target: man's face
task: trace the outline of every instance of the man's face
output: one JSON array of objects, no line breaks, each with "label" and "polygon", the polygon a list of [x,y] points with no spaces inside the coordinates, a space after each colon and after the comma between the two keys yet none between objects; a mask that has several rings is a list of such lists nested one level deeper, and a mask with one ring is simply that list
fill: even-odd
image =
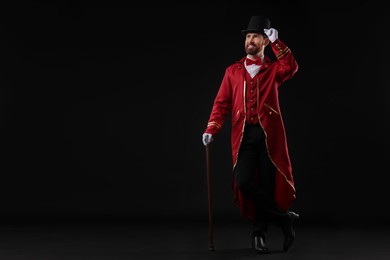
[{"label": "man's face", "polygon": [[251,55],[255,55],[260,52],[263,51],[264,47],[268,44],[268,40],[263,34],[257,33],[248,33],[246,34],[245,45],[245,49],[246,53]]}]

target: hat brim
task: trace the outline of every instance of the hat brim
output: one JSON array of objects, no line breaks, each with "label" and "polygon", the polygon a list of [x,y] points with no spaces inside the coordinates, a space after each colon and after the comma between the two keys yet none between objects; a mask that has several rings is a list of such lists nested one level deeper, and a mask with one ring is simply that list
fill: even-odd
[{"label": "hat brim", "polygon": [[248,33],[259,33],[265,35],[264,31],[258,30],[242,30],[241,32],[244,36]]}]

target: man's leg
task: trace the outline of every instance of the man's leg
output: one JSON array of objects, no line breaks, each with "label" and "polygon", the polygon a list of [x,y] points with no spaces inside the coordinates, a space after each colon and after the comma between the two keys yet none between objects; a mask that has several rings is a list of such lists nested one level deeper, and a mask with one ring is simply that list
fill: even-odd
[{"label": "man's leg", "polygon": [[282,228],[285,238],[283,248],[286,252],[294,241],[295,235],[293,224],[297,219],[297,214],[283,210],[278,206],[274,199],[275,179],[276,168],[270,160],[265,142],[265,135],[260,125],[255,126],[246,126],[242,143],[240,148],[239,155],[235,171],[236,184],[240,191],[244,194],[256,204],[256,217],[254,225],[253,238],[253,242],[258,245],[255,249],[259,252],[264,253],[269,252],[265,245],[265,239],[268,228],[268,223],[273,222],[278,226]]},{"label": "man's leg", "polygon": [[[263,213],[264,195],[265,191],[258,184],[257,173],[259,165],[259,161],[261,150],[260,148],[261,140],[265,136],[261,136],[259,130],[260,126],[246,125],[246,127],[241,145],[235,170],[235,176],[236,184],[240,191],[256,204],[256,218],[252,235],[252,246],[258,253],[267,253],[268,249],[265,243],[265,238],[269,220],[268,215]],[[260,207],[257,205],[263,205]]]}]

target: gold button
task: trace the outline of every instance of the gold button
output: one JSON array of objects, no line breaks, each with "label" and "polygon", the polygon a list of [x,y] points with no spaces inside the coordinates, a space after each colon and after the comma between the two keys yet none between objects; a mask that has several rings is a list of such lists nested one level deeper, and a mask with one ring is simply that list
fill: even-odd
[{"label": "gold button", "polygon": [[270,110],[269,115],[272,115],[272,111],[271,112]]},{"label": "gold button", "polygon": [[249,91],[252,93],[255,91],[252,89]]}]

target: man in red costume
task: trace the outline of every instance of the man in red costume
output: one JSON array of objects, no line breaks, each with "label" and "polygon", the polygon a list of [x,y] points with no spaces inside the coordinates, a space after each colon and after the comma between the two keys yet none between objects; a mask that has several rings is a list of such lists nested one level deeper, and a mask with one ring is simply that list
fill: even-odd
[{"label": "man in red costume", "polygon": [[[278,99],[278,88],[287,80],[293,77],[298,69],[298,65],[290,49],[278,38],[278,31],[270,26],[270,21],[267,17],[259,15],[251,17],[246,30],[241,30],[245,38],[245,46],[246,56],[227,67],[218,92],[215,98],[206,129],[202,137],[203,144],[208,145],[220,131],[227,115],[231,113],[232,124],[231,139],[233,166],[233,182],[234,200],[244,217],[254,224],[254,229],[252,235],[252,248],[259,253],[267,253],[266,238],[269,223],[273,223],[283,231],[284,237],[283,250],[288,251],[295,239],[294,223],[298,220],[299,215],[289,210],[296,197],[294,184],[284,125]],[[264,54],[264,50],[269,44],[276,57],[273,61]]]}]

